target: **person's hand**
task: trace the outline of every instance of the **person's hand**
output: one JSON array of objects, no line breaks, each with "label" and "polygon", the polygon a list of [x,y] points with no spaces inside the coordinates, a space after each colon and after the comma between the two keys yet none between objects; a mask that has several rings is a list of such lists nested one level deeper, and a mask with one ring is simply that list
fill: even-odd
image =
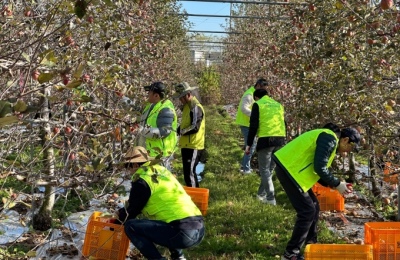
[{"label": "person's hand", "polygon": [[245,154],[248,155],[250,154],[250,149],[251,147],[250,146],[246,146],[245,150]]},{"label": "person's hand", "polygon": [[345,195],[352,192],[352,185],[348,183],[344,182],[340,182],[340,184],[335,188],[341,195]]}]

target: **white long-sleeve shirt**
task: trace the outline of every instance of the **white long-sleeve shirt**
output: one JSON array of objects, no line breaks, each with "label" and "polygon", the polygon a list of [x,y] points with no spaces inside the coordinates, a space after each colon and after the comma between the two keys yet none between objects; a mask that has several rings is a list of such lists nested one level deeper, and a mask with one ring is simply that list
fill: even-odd
[{"label": "white long-sleeve shirt", "polygon": [[251,108],[254,102],[254,99],[252,95],[250,94],[245,96],[242,99],[242,103],[240,109],[243,113],[249,117],[251,116]]}]

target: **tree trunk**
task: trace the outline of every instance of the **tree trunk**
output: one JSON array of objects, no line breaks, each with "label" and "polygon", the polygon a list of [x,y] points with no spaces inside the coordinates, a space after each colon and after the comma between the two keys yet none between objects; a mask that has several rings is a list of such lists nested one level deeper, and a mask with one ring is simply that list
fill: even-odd
[{"label": "tree trunk", "polygon": [[371,150],[371,154],[369,160],[369,165],[371,176],[370,181],[371,179],[372,191],[373,195],[376,197],[381,196],[381,191],[375,178],[377,174],[375,173],[377,172],[376,165],[376,159],[374,145],[374,141],[371,134],[372,134],[370,130],[368,132],[370,146]]},{"label": "tree trunk", "polygon": [[355,172],[356,174],[355,163],[355,157],[354,153],[350,152],[348,157],[349,161],[349,165],[348,176],[349,176],[347,181],[351,183],[355,183],[356,181]]},{"label": "tree trunk", "polygon": [[[49,176],[54,176],[55,164],[54,149],[49,143],[52,134],[50,122],[50,114],[49,101],[46,96],[50,96],[50,87],[48,87],[43,89],[43,95],[41,98],[41,117],[44,122],[40,125],[41,129],[40,133],[41,143],[43,151],[43,173]],[[55,187],[52,185],[45,186],[45,190],[43,202],[37,214],[33,217],[33,221],[32,225],[35,230],[39,230],[43,231],[47,230],[51,227],[52,221],[51,212],[54,206],[55,202]]]}]

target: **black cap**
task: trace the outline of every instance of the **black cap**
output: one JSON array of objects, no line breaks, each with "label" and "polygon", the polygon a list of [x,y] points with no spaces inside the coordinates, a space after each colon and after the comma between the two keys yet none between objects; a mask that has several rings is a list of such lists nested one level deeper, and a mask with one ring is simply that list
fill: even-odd
[{"label": "black cap", "polygon": [[350,142],[355,144],[355,148],[353,149],[357,152],[358,152],[361,138],[360,134],[355,128],[349,127],[341,130],[341,138],[348,137]]},{"label": "black cap", "polygon": [[262,87],[264,87],[268,85],[268,84],[267,80],[263,78],[259,78],[256,82],[257,83],[253,86],[260,85]]},{"label": "black cap", "polygon": [[166,89],[165,85],[161,82],[156,82],[152,83],[152,84],[148,86],[144,86],[145,91],[152,91],[159,94],[165,94]]}]

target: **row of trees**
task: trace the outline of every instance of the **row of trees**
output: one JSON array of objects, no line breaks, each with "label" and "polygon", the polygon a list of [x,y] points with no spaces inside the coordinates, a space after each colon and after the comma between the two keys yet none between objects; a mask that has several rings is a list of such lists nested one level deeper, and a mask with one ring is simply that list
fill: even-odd
[{"label": "row of trees", "polygon": [[[34,228],[45,230],[50,227],[52,206],[54,206],[56,187],[62,186],[70,190],[92,189],[94,181],[102,181],[100,196],[114,188],[110,178],[118,173],[114,166],[134,135],[130,134],[144,100],[143,86],[157,80],[164,81],[168,87],[181,80],[199,85],[204,101],[212,103],[237,103],[245,87],[251,85],[261,75],[271,82],[270,94],[285,105],[288,124],[293,135],[332,121],[344,126],[352,125],[359,129],[366,139],[365,145],[372,159],[399,144],[399,55],[396,51],[399,45],[400,21],[398,13],[394,6],[372,6],[356,0],[316,0],[302,3],[236,4],[234,14],[256,17],[252,19],[237,19],[230,24],[232,33],[225,39],[226,45],[222,64],[207,68],[192,65],[186,30],[188,25],[179,13],[177,1],[52,0],[32,2],[14,0],[2,5],[0,15],[0,84],[1,88],[0,113],[3,141],[0,147],[2,177],[13,178],[17,175],[33,186],[42,185],[46,186],[45,201],[33,220]],[[127,105],[125,97],[129,97],[132,102]],[[389,157],[396,154],[385,153]]]},{"label": "row of trees", "polygon": [[[51,226],[52,218],[51,212],[54,206],[57,187],[64,187],[69,192],[74,190],[78,197],[82,190],[92,190],[96,182],[100,181],[102,186],[96,186],[102,196],[116,186],[111,179],[117,172],[114,165],[134,137],[131,133],[139,111],[145,100],[143,86],[161,80],[169,86],[177,82],[191,80],[192,66],[187,41],[185,20],[178,15],[170,15],[179,11],[176,1],[144,1],[72,0],[22,1],[4,1],[0,9],[0,74],[0,123],[2,127],[1,164],[1,176],[10,180],[17,177],[33,187],[45,186],[44,202],[33,218],[33,228],[46,231]],[[130,97],[131,103],[126,102],[125,96]]]},{"label": "row of trees", "polygon": [[399,78],[400,68],[398,47],[400,43],[400,14],[393,2],[384,0],[376,6],[369,5],[369,1],[349,0],[313,0],[306,3],[299,1],[292,1],[286,4],[271,3],[263,5],[242,4],[235,7],[235,15],[260,17],[264,19],[236,19],[231,29],[236,34],[230,34],[226,39],[227,43],[222,72],[222,85],[234,81],[238,88],[222,88],[229,103],[239,97],[239,86],[252,85],[258,76],[265,76],[271,83],[270,94],[284,104],[290,129],[294,135],[302,131],[323,125],[328,122],[335,122],[342,126],[356,126],[364,137],[363,143],[373,162],[376,156],[383,157],[387,160],[398,158],[400,126],[399,102],[400,85]]}]

